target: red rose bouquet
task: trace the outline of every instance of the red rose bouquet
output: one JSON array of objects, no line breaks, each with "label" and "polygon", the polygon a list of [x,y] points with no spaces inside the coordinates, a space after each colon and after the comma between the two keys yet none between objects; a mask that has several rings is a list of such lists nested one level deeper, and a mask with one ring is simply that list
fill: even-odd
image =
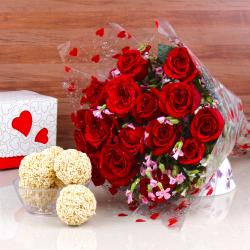
[{"label": "red rose bouquet", "polygon": [[[227,156],[236,148],[238,152],[247,148],[249,141],[239,144],[239,138],[246,138],[247,130],[247,122],[242,110],[241,101],[214,78],[185,45],[181,42],[167,22],[156,21],[158,36],[151,37],[140,43],[127,31],[118,25],[113,23],[109,28],[101,28],[88,37],[69,42],[59,46],[59,50],[65,65],[65,71],[66,77],[64,85],[72,101],[74,109],[72,120],[76,128],[75,133],[76,146],[80,150],[87,153],[91,160],[93,167],[92,180],[95,185],[108,184],[110,192],[114,194],[122,189],[130,207],[136,207],[142,204],[151,207],[156,207],[173,200],[177,200],[198,193]],[[182,201],[174,210],[178,211],[187,206]]]}]

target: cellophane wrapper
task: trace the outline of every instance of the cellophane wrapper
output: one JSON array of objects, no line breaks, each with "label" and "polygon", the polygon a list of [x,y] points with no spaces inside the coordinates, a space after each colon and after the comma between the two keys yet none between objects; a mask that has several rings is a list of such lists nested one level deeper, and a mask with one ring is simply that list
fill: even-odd
[{"label": "cellophane wrapper", "polygon": [[[110,70],[116,67],[116,60],[112,57],[121,51],[126,46],[137,48],[144,44],[150,44],[151,48],[151,53],[157,53],[157,46],[159,43],[168,44],[175,46],[183,46],[187,48],[192,58],[202,75],[205,86],[218,104],[218,109],[221,113],[225,121],[224,131],[217,141],[206,163],[207,167],[205,181],[203,187],[205,187],[218,168],[222,163],[230,154],[236,156],[245,154],[249,148],[249,124],[244,114],[241,100],[220,82],[212,76],[208,70],[184,43],[179,38],[170,24],[165,20],[157,20],[155,30],[140,29],[140,35],[129,33],[130,31],[115,23],[111,23],[105,27],[105,35],[101,34],[93,30],[81,35],[76,39],[67,42],[58,46],[59,53],[64,64],[65,77],[63,83],[63,87],[66,91],[69,98],[73,113],[81,109],[87,108],[87,106],[81,104],[82,90],[87,87],[92,76],[94,76],[101,80],[105,80],[110,73]],[[165,206],[162,205],[150,211],[143,204],[133,212],[133,218],[139,215],[149,215],[153,213],[157,214],[165,210],[164,221],[168,219],[169,225],[181,225],[183,221],[187,209],[182,209],[189,207],[194,198],[190,195],[182,199],[180,198],[167,202]],[[117,36],[120,32],[126,32],[123,38]],[[204,188],[201,188],[201,193]]]}]

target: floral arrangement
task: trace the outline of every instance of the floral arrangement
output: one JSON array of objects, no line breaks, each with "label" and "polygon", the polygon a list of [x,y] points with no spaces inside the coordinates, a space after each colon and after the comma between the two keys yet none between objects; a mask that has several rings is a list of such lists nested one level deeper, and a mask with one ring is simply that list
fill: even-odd
[{"label": "floral arrangement", "polygon": [[[59,50],[65,65],[66,78],[64,86],[73,101],[74,111],[72,115],[72,120],[76,128],[75,133],[75,138],[77,149],[87,153],[90,158],[93,167],[92,180],[96,186],[108,184],[110,192],[114,194],[119,190],[123,191],[129,205],[134,206],[145,204],[152,206],[163,203],[174,198],[184,197],[198,193],[217,168],[232,150],[238,137],[246,132],[246,122],[242,109],[241,101],[210,75],[206,69],[192,53],[179,39],[167,23],[156,21],[157,31],[168,38],[168,43],[151,41],[140,43],[134,41],[132,35],[117,24],[113,24],[108,38],[104,40],[106,29],[102,28],[95,31],[92,48],[81,48],[81,42],[71,42],[60,46]],[[84,63],[92,63],[95,68],[90,70]]]},{"label": "floral arrangement", "polygon": [[171,47],[160,43],[157,57],[150,55],[150,46],[144,46],[138,49],[126,47],[117,58],[117,67],[111,70],[109,78],[102,82],[93,77],[89,86],[83,90],[82,103],[86,103],[89,108],[79,111],[73,120],[79,129],[75,134],[78,148],[88,154],[95,168],[92,181],[97,185],[103,185],[106,179],[111,185],[112,192],[121,187],[127,187],[126,194],[129,203],[136,202],[148,203],[165,201],[176,195],[186,195],[202,185],[206,168],[205,163],[224,127],[224,120],[217,108],[216,102],[209,94],[204,85],[201,74],[190,57],[188,50],[184,47]]}]

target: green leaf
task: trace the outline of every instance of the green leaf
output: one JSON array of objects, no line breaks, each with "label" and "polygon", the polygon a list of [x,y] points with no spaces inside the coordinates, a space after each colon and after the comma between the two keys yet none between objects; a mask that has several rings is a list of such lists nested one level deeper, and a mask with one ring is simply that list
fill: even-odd
[{"label": "green leaf", "polygon": [[140,52],[144,51],[146,49],[147,45],[145,44],[141,44],[138,49]]},{"label": "green leaf", "polygon": [[145,175],[150,179],[152,179],[152,176],[150,171],[146,171]]},{"label": "green leaf", "polygon": [[163,173],[164,173],[166,169],[165,170],[165,165],[162,163],[160,163],[159,166],[160,171]]},{"label": "green leaf", "polygon": [[163,186],[161,182],[158,182],[157,185],[160,189],[162,192],[164,190]]},{"label": "green leaf", "polygon": [[203,178],[199,178],[195,184],[196,189],[197,188],[200,188],[203,184],[204,183],[204,179]]},{"label": "green leaf", "polygon": [[151,185],[148,184],[147,186],[147,190],[148,192],[152,192],[152,189]]},{"label": "green leaf", "polygon": [[173,177],[176,177],[178,175],[179,171],[179,167],[176,165],[174,165],[173,168],[172,173]]},{"label": "green leaf", "polygon": [[139,183],[140,181],[140,179],[138,178],[132,183],[131,188],[131,192],[135,192],[134,191]]},{"label": "green leaf", "polygon": [[190,176],[198,174],[202,171],[198,169],[194,169],[194,170],[187,171],[188,175]]},{"label": "green leaf", "polygon": [[173,47],[168,45],[162,44],[158,44],[158,60],[160,63],[164,63],[169,53],[173,48]]},{"label": "green leaf", "polygon": [[179,124],[180,120],[176,119],[171,119],[170,122],[175,125],[178,124]]}]

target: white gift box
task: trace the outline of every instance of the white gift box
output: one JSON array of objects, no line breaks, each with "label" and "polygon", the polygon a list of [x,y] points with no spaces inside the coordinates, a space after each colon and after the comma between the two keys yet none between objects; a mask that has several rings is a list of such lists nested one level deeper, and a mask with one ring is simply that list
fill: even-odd
[{"label": "white gift box", "polygon": [[34,152],[39,152],[51,146],[56,145],[57,119],[57,99],[55,98],[43,95],[30,91],[21,90],[21,91],[0,92],[0,165],[0,169],[4,169],[18,167],[22,158],[27,155]]}]

